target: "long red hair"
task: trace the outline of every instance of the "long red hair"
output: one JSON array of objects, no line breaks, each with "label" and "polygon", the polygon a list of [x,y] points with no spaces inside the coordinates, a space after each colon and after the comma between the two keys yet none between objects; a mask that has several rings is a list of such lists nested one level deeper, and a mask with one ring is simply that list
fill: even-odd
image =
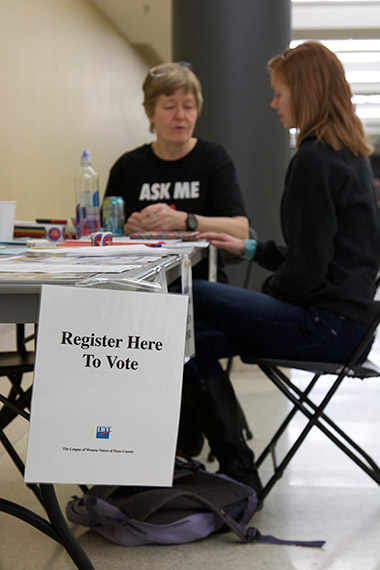
[{"label": "long red hair", "polygon": [[298,147],[306,135],[314,133],[319,141],[324,141],[336,150],[346,146],[354,154],[368,155],[373,152],[373,148],[368,141],[361,122],[356,113],[351,99],[352,95],[350,87],[345,77],[344,69],[338,57],[322,44],[314,41],[307,41],[293,49],[287,48],[283,54],[275,56],[267,63],[270,73],[281,77],[290,89],[292,107],[298,131],[297,142]]}]

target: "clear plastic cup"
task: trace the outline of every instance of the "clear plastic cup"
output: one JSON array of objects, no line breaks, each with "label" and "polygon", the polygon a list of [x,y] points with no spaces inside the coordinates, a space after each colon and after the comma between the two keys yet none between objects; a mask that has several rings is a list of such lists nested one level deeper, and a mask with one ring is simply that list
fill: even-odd
[{"label": "clear plastic cup", "polygon": [[13,237],[15,217],[16,205],[17,201],[0,201],[0,241],[12,241]]}]

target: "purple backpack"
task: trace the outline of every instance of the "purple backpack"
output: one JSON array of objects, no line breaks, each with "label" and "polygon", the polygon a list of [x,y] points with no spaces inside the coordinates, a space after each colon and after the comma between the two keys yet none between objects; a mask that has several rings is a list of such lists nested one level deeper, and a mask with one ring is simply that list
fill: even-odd
[{"label": "purple backpack", "polygon": [[242,542],[260,542],[322,547],[325,541],[304,542],[280,540],[270,536],[262,536],[256,528],[246,526],[256,509],[258,502],[254,489],[221,474],[208,472],[202,464],[195,460],[186,462],[176,458],[173,487],[144,487],[97,485],[91,488],[82,498],[74,497],[66,506],[66,515],[71,522],[89,527],[114,543],[126,546],[152,544],[179,544],[192,542],[206,537],[213,533],[232,530]]}]

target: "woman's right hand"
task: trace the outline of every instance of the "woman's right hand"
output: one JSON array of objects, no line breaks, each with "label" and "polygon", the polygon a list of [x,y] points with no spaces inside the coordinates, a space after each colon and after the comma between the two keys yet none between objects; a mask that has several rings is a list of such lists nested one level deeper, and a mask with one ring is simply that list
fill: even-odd
[{"label": "woman's right hand", "polygon": [[242,256],[245,250],[244,240],[237,238],[226,233],[210,232],[205,232],[197,235],[197,239],[204,239],[209,240],[211,244],[220,249],[222,249],[234,255]]}]

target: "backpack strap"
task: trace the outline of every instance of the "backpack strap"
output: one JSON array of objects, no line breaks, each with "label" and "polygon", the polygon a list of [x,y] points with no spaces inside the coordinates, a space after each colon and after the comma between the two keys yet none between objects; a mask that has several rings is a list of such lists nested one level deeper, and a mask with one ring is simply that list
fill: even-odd
[{"label": "backpack strap", "polygon": [[245,543],[255,542],[271,544],[304,546],[313,547],[322,547],[326,541],[309,541],[287,540],[279,539],[270,535],[261,535],[257,528],[253,527],[246,528],[244,524],[236,521],[224,511],[200,495],[186,491],[170,489],[145,491],[144,497],[135,495],[129,498],[121,508],[127,515],[140,521],[146,521],[150,516],[161,508],[177,498],[186,497],[203,506],[213,513],[222,520],[225,525],[238,536],[241,541]]},{"label": "backpack strap", "polygon": [[154,513],[175,499],[182,497],[186,497],[203,506],[209,511],[213,512],[217,517],[221,518],[224,523],[240,538],[242,542],[249,542],[244,525],[241,525],[221,509],[200,495],[186,491],[171,489],[154,490],[144,492],[144,497],[135,495],[127,500],[120,508],[127,515],[140,521],[145,521]]},{"label": "backpack strap", "polygon": [[140,521],[145,521],[155,512],[175,499],[182,497],[186,497],[203,506],[220,518],[239,538],[244,543],[256,542],[272,544],[304,546],[313,547],[322,547],[326,541],[306,541],[286,540],[278,539],[270,535],[262,535],[254,526],[247,529],[245,525],[236,521],[224,511],[200,495],[186,491],[170,489],[157,490],[147,491],[144,494],[144,501],[141,495],[139,497],[136,495],[128,499],[121,508],[127,515]]},{"label": "backpack strap", "polygon": [[271,544],[286,545],[290,545],[312,547],[322,547],[326,541],[306,541],[288,540],[278,539],[271,535],[263,535],[254,527],[248,527],[246,536],[248,542],[257,542]]},{"label": "backpack strap", "polygon": [[189,481],[194,479],[201,472],[207,472],[205,467],[202,463],[197,460],[193,458],[187,458],[183,456],[186,460],[185,461],[178,457],[176,457],[175,463],[175,467],[173,477],[173,482],[184,481]]}]

